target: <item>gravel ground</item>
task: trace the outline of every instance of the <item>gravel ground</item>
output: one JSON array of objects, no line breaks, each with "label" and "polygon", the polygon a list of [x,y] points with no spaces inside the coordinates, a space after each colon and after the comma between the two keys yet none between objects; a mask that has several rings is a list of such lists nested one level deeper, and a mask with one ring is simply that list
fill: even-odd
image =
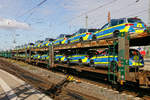
[{"label": "gravel ground", "polygon": [[[84,93],[85,90],[83,89],[79,89],[82,87],[77,87],[74,85],[77,84],[75,85],[84,84],[82,83],[78,83],[80,84],[75,83],[70,83],[66,86],[64,87],[66,88],[63,88],[60,94],[58,95],[60,96],[56,96],[54,100],[101,100],[102,98],[102,96],[100,96],[100,98],[93,96],[92,95],[94,94],[88,94],[88,96],[86,92]],[[7,61],[8,61],[14,65],[23,69],[27,71],[33,73],[31,74],[39,75],[40,77],[44,77],[44,79],[47,79],[47,82],[51,82],[47,84],[56,84],[60,82],[65,79],[65,75],[61,75],[57,73],[52,72],[48,70],[40,68],[35,66],[29,65],[20,61],[10,60],[12,59],[7,59]],[[41,81],[37,79],[36,78],[31,76],[32,80]],[[75,87],[71,87],[74,86],[75,86]],[[81,91],[84,90],[83,92]],[[29,79],[29,76],[28,77]]]},{"label": "gravel ground", "polygon": [[[55,100],[63,100],[59,98],[63,97],[67,99],[63,99],[66,100],[74,100],[74,99],[76,100],[114,100],[110,98],[114,96],[113,94],[109,95],[109,92],[105,92],[103,91],[108,89],[104,88],[101,88],[103,87],[93,84],[89,83],[86,81],[81,81],[81,83],[69,83],[65,88],[68,92],[64,91],[66,92],[62,91],[59,95],[60,96],[56,96]],[[20,61],[10,60],[12,59],[7,59],[7,60],[15,65],[24,69],[25,70],[40,76],[45,78],[52,83],[56,84],[63,80],[64,78],[65,80],[65,75],[64,75],[57,73],[52,72],[46,69],[45,69],[35,66],[30,65]],[[71,94],[70,90],[74,92]],[[109,89],[108,91],[114,91]],[[84,95],[82,96],[80,98],[80,95]],[[122,99],[117,99],[120,100],[124,100]],[[73,99],[71,99],[69,98],[72,98],[73,96]],[[107,98],[104,97],[108,96],[107,97]],[[122,98],[121,95],[120,98]],[[127,96],[126,93],[125,95]],[[85,98],[82,97],[84,96]]]}]

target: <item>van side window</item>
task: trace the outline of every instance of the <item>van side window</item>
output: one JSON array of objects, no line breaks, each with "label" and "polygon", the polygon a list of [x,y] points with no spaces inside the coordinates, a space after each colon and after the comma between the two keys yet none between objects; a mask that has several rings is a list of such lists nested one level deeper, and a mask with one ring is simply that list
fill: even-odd
[{"label": "van side window", "polygon": [[108,55],[107,54],[107,50],[105,50],[99,54],[101,55],[102,56]]},{"label": "van side window", "polygon": [[104,25],[100,30],[107,28],[109,25],[109,23],[108,23]]},{"label": "van side window", "polygon": [[111,22],[111,26],[114,26],[118,25],[118,20],[114,19],[112,19]]},{"label": "van side window", "polygon": [[120,19],[119,22],[119,24],[123,24],[124,23],[124,19]]}]

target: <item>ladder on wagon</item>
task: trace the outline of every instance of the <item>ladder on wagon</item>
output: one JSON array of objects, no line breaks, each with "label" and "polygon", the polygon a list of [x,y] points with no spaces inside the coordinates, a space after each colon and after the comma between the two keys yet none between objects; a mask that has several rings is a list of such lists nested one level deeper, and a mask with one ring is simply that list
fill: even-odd
[{"label": "ladder on wagon", "polygon": [[[111,46],[109,46],[108,57],[108,62],[111,62],[109,63],[108,64],[108,81],[112,83],[113,84],[117,84],[115,83],[120,82],[120,83],[122,86],[125,81],[126,80],[127,74],[129,71],[129,38],[130,40],[128,33],[126,32],[127,33],[123,32],[119,32],[117,36],[117,40],[115,39],[113,39],[113,44],[112,48]],[[118,54],[116,54],[117,52],[118,50]],[[116,59],[117,57],[118,55],[118,59]],[[115,61],[118,60],[117,62]],[[118,49],[117,47],[118,45]],[[112,56],[109,56],[110,55]]]}]

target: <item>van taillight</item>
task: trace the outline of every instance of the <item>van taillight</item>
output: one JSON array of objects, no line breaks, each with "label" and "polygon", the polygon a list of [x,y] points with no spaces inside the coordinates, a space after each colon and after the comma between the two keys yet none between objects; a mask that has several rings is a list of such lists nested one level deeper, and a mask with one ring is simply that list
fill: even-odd
[{"label": "van taillight", "polygon": [[125,26],[133,26],[135,24],[125,24]]},{"label": "van taillight", "polygon": [[67,40],[67,38],[64,38],[64,40]]},{"label": "van taillight", "polygon": [[86,33],[87,35],[91,35],[93,33]]},{"label": "van taillight", "polygon": [[84,56],[88,58],[90,56]]},{"label": "van taillight", "polygon": [[147,27],[145,23],[144,25],[146,27]]}]

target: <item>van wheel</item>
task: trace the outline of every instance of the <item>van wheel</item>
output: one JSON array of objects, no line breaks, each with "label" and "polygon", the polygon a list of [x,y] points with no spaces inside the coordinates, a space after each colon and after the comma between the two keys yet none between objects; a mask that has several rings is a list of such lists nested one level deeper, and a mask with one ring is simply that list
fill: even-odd
[{"label": "van wheel", "polygon": [[78,62],[80,67],[81,66],[84,64],[82,64],[82,60],[80,58]]},{"label": "van wheel", "polygon": [[61,45],[62,44],[60,40],[59,45]]},{"label": "van wheel", "polygon": [[60,61],[58,62],[61,62],[61,58],[57,59]]},{"label": "van wheel", "polygon": [[70,40],[68,40],[68,44],[70,44]]},{"label": "van wheel", "polygon": [[110,65],[110,71],[113,72],[118,72],[118,66],[116,62],[114,61],[112,61]]},{"label": "van wheel", "polygon": [[67,64],[70,65],[70,61],[71,60],[67,59]]},{"label": "van wheel", "polygon": [[113,38],[117,38],[119,35],[120,31],[119,30],[115,30],[113,33]]},{"label": "van wheel", "polygon": [[95,61],[91,60],[89,66],[93,68],[95,68],[94,62]]},{"label": "van wheel", "polygon": [[96,40],[97,39],[95,34],[94,36],[93,34],[92,39],[92,40]]},{"label": "van wheel", "polygon": [[80,36],[79,42],[83,42],[83,38],[81,37]]}]

